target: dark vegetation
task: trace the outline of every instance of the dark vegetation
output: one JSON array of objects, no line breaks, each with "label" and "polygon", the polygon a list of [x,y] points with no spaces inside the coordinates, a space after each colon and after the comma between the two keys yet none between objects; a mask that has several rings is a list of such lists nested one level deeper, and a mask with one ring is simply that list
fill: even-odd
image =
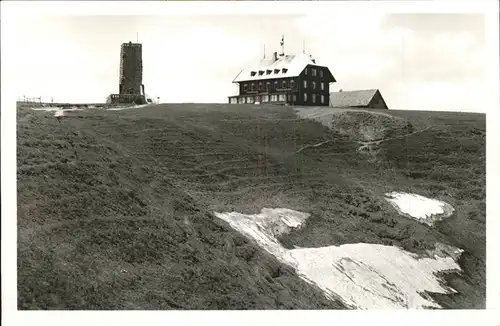
[{"label": "dark vegetation", "polygon": [[[284,207],[312,213],[305,227],[280,239],[285,246],[313,247],[361,242],[396,245],[421,254],[438,242],[454,245],[466,251],[460,262],[465,272],[446,276],[460,294],[435,297],[447,308],[485,308],[485,116],[472,114],[384,111],[396,116],[401,130],[424,131],[380,143],[369,160],[366,153],[356,151],[360,145],[349,133],[332,130],[314,121],[298,119],[291,108],[187,104],[183,105],[161,105],[132,110],[114,111],[87,110],[58,123],[52,114],[18,109],[18,303],[20,309],[322,309],[342,308],[341,304],[327,300],[319,290],[301,281],[292,269],[282,264],[212,215],[213,211],[259,212],[262,207]],[[387,191],[406,191],[444,200],[454,206],[456,213],[432,228],[401,216],[382,198]],[[385,138],[401,131],[381,130]],[[299,149],[327,141],[322,146]],[[391,128],[385,118],[383,128]]]}]

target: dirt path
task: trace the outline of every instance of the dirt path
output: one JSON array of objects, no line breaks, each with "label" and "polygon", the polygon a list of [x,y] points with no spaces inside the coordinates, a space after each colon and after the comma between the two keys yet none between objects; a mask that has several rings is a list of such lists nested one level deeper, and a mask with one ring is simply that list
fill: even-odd
[{"label": "dirt path", "polygon": [[411,133],[406,134],[382,139],[370,141],[358,141],[356,142],[362,145],[356,150],[360,151],[367,147],[371,145],[378,145],[384,142],[396,139],[399,139],[414,135],[428,130],[433,126],[431,125],[423,129],[415,131]]},{"label": "dirt path", "polygon": [[331,140],[328,140],[326,141],[311,145],[307,145],[302,147],[294,153],[296,153],[297,154],[301,152],[306,149],[311,148],[316,148],[325,144],[332,142]]},{"label": "dirt path", "polygon": [[[360,151],[367,147],[371,145],[378,145],[383,142],[389,141],[394,139],[398,139],[410,136],[426,131],[432,127],[433,126],[429,126],[425,128],[420,130],[419,130],[406,134],[387,138],[383,139],[368,141],[355,141],[360,144],[362,145],[356,151]],[[326,144],[332,142],[331,140],[326,140],[328,141],[321,142],[316,144],[308,145],[302,147],[294,153],[296,153],[297,154],[308,148],[316,148],[318,147]]]}]

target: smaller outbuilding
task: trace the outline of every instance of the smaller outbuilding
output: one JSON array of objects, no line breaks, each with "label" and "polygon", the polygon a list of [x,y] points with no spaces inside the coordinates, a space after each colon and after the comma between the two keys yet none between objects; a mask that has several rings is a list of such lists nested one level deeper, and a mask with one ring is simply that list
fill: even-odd
[{"label": "smaller outbuilding", "polygon": [[380,109],[388,109],[387,105],[378,89],[367,89],[369,90],[339,91],[330,93],[330,107],[341,108],[350,108],[348,107],[357,108]]}]

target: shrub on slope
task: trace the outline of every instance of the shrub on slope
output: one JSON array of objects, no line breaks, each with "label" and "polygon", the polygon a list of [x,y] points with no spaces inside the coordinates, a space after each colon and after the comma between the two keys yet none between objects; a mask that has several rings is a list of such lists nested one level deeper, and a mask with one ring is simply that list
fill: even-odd
[{"label": "shrub on slope", "polygon": [[329,128],[339,135],[347,137],[352,141],[365,142],[378,141],[410,134],[426,125],[419,119],[412,119],[411,121],[402,116],[394,115],[392,111],[385,111],[365,109],[351,108],[342,109],[323,107],[318,107],[310,108],[300,107],[295,110],[300,117],[316,121]]},{"label": "shrub on slope", "polygon": [[402,118],[383,114],[360,111],[352,111],[346,110],[333,114],[330,124],[331,128],[341,134],[349,136],[351,139],[359,141],[376,141],[412,133],[415,129],[413,125],[408,121]]}]

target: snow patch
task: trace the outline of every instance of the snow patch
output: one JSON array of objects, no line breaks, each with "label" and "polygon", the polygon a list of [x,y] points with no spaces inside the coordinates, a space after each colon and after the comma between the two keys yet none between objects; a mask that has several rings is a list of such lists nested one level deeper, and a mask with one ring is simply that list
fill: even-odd
[{"label": "snow patch", "polygon": [[345,304],[352,307],[362,309],[395,309],[399,308],[416,309],[429,307],[440,308],[429,296],[423,295],[426,291],[436,293],[455,293],[455,290],[443,286],[434,273],[460,269],[457,263],[450,257],[421,258],[414,254],[405,251],[397,247],[374,244],[359,243],[319,248],[311,248],[293,249],[288,253],[298,262],[297,271],[317,284],[329,297],[339,296]]},{"label": "snow patch", "polygon": [[63,110],[58,110],[60,111],[56,111],[54,114],[55,117],[63,116],[64,115],[64,111]]},{"label": "snow patch", "polygon": [[118,111],[122,110],[133,109],[145,107],[149,105],[150,104],[141,104],[143,105],[126,106],[115,107],[107,109],[109,111]]},{"label": "snow patch", "polygon": [[437,200],[424,197],[416,194],[412,194],[397,192],[386,193],[386,200],[402,215],[408,216],[415,219],[420,222],[432,226],[437,221],[442,219],[444,217],[448,217],[452,215],[455,209],[450,204]]},{"label": "snow patch", "polygon": [[37,111],[41,111],[54,112],[61,111],[63,110],[62,107],[41,107],[35,108],[35,107],[30,109]]},{"label": "snow patch", "polygon": [[296,265],[285,248],[283,248],[277,239],[278,236],[287,232],[292,229],[300,227],[309,216],[309,214],[281,208],[273,209],[263,208],[260,214],[248,215],[235,212],[227,213],[222,213],[214,212],[215,216],[229,223],[233,228],[249,238],[253,239],[263,248],[284,263],[294,266]]},{"label": "snow patch", "polygon": [[54,116],[57,117],[63,116],[65,115],[64,113],[68,111],[81,111],[84,109],[74,106],[70,108],[66,109],[65,109],[62,107],[50,107],[42,106],[44,107],[32,108],[31,107],[32,110],[39,111],[54,112]]},{"label": "snow patch", "polygon": [[[423,258],[397,247],[363,243],[317,248],[301,248],[296,246],[290,250],[283,247],[276,238],[280,235],[301,227],[310,215],[306,213],[280,208],[275,209],[263,208],[260,214],[222,213],[214,212],[215,216],[226,221],[234,228],[249,238],[254,239],[258,245],[275,256],[278,260],[295,268],[299,276],[306,281],[321,288],[329,299],[337,298],[352,308],[365,309],[390,308],[410,308],[441,307],[424,292],[447,293],[456,291],[443,286],[435,273],[460,270],[456,260],[462,250],[448,246],[442,245],[434,251],[428,253],[435,258]],[[449,253],[455,254],[450,258]]]}]

